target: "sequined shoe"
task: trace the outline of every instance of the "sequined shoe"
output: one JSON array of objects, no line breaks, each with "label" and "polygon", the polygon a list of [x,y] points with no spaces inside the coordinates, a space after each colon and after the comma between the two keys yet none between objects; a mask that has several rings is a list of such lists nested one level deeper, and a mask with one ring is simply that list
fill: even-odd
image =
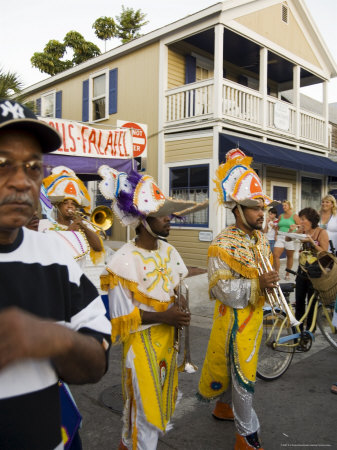
[{"label": "sequined shoe", "polygon": [[259,441],[259,439],[256,431],[255,433],[245,436],[241,436],[243,435],[236,434],[236,440],[234,450],[245,450],[258,449],[263,450]]},{"label": "sequined shoe", "polygon": [[234,415],[232,409],[229,404],[221,401],[217,401],[214,409],[212,413],[213,417],[218,420],[227,421],[233,421],[234,419]]}]

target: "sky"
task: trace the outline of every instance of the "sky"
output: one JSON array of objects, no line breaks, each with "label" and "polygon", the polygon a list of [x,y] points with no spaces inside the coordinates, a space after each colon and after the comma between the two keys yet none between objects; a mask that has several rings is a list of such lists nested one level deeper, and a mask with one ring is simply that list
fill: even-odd
[{"label": "sky", "polygon": [[[13,71],[20,75],[24,86],[29,86],[48,77],[37,69],[31,67],[30,59],[34,52],[41,52],[48,41],[52,39],[62,41],[66,33],[71,30],[75,30],[81,33],[85,39],[94,42],[104,53],[104,42],[96,38],[92,25],[96,19],[102,16],[115,17],[121,13],[122,5],[136,9],[141,9],[149,23],[140,30],[144,34],[180,19],[181,18],[217,3],[218,0],[83,0],[11,0],[2,3],[0,21],[0,67],[5,71]],[[337,64],[337,0],[304,0],[332,56]],[[319,100],[323,99],[321,86],[303,89],[303,93]],[[337,102],[337,77],[329,84],[329,102]],[[116,39],[107,43],[107,50],[119,45],[120,41]]]}]

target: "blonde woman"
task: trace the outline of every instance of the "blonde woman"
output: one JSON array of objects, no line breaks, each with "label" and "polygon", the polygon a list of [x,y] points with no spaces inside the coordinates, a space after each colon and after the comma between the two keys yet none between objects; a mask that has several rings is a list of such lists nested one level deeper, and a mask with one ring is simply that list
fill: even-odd
[{"label": "blonde woman", "polygon": [[[337,205],[335,197],[331,195],[327,195],[322,198],[321,204],[320,215],[320,227],[327,230],[329,236],[330,244],[329,250],[336,254],[337,250]],[[334,313],[332,322],[335,327],[337,327],[337,302],[336,300]],[[331,387],[331,391],[333,394],[337,394],[337,383],[334,383]],[[331,243],[332,241],[333,248],[331,248]]]},{"label": "blonde woman", "polygon": [[[279,273],[280,265],[280,258],[284,250],[286,251],[286,268],[291,270],[293,265],[294,253],[294,241],[279,234],[277,234],[276,242],[275,243],[273,252],[274,264],[274,269]],[[300,225],[300,220],[297,214],[293,213],[292,206],[289,200],[285,200],[282,202],[283,212],[279,217],[278,226],[278,230],[284,232],[288,232],[289,230],[293,230],[295,225]],[[285,279],[289,279],[289,273],[286,273]]]},{"label": "blonde woman", "polygon": [[337,252],[337,206],[336,199],[331,195],[327,195],[321,200],[320,219],[320,227],[327,230],[329,236],[329,240],[332,241],[333,249],[330,246],[330,251]]}]

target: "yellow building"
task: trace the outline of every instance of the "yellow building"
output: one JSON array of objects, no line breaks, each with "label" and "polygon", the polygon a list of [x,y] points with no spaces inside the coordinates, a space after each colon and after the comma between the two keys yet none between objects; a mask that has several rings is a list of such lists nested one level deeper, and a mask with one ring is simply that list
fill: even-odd
[{"label": "yellow building", "polygon": [[[328,84],[337,74],[337,68],[306,7],[302,0],[232,0],[219,3],[159,29],[41,82],[24,90],[35,103],[41,115],[91,123],[98,127],[116,126],[118,119],[148,124],[148,146],[147,159],[141,162],[146,171],[155,177],[166,194],[181,198],[192,198],[199,201],[209,197],[209,211],[195,213],[184,222],[173,226],[170,239],[180,252],[188,265],[204,267],[210,240],[233,218],[218,207],[213,187],[212,175],[228,150],[239,147],[254,158],[254,166],[261,178],[268,194],[279,200],[290,199],[296,211],[308,205],[318,208],[321,198],[328,190],[329,177],[337,177],[337,164],[328,159],[329,149]],[[323,101],[321,114],[307,110],[301,105],[300,87],[322,83]],[[115,223],[111,239],[126,240],[126,233]]]}]

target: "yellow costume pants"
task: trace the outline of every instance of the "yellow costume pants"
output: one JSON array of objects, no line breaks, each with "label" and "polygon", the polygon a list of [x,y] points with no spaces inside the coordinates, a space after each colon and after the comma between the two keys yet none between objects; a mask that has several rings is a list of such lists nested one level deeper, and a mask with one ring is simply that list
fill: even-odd
[{"label": "yellow costume pants", "polygon": [[129,334],[128,338],[123,344],[123,375],[124,415],[123,441],[132,442],[132,448],[137,448],[139,428],[145,423],[149,423],[160,432],[164,432],[173,414],[178,394],[178,379],[176,357],[176,352],[173,347],[174,335],[174,327],[164,324],[149,327],[145,330]]},{"label": "yellow costume pants", "polygon": [[219,396],[228,389],[231,381],[231,367],[238,384],[248,392],[253,393],[255,384],[258,355],[262,335],[263,301],[256,306],[249,305],[243,309],[234,309],[227,306],[217,300],[215,305],[212,330],[204,363],[199,384],[199,393],[206,399],[211,399]]}]

